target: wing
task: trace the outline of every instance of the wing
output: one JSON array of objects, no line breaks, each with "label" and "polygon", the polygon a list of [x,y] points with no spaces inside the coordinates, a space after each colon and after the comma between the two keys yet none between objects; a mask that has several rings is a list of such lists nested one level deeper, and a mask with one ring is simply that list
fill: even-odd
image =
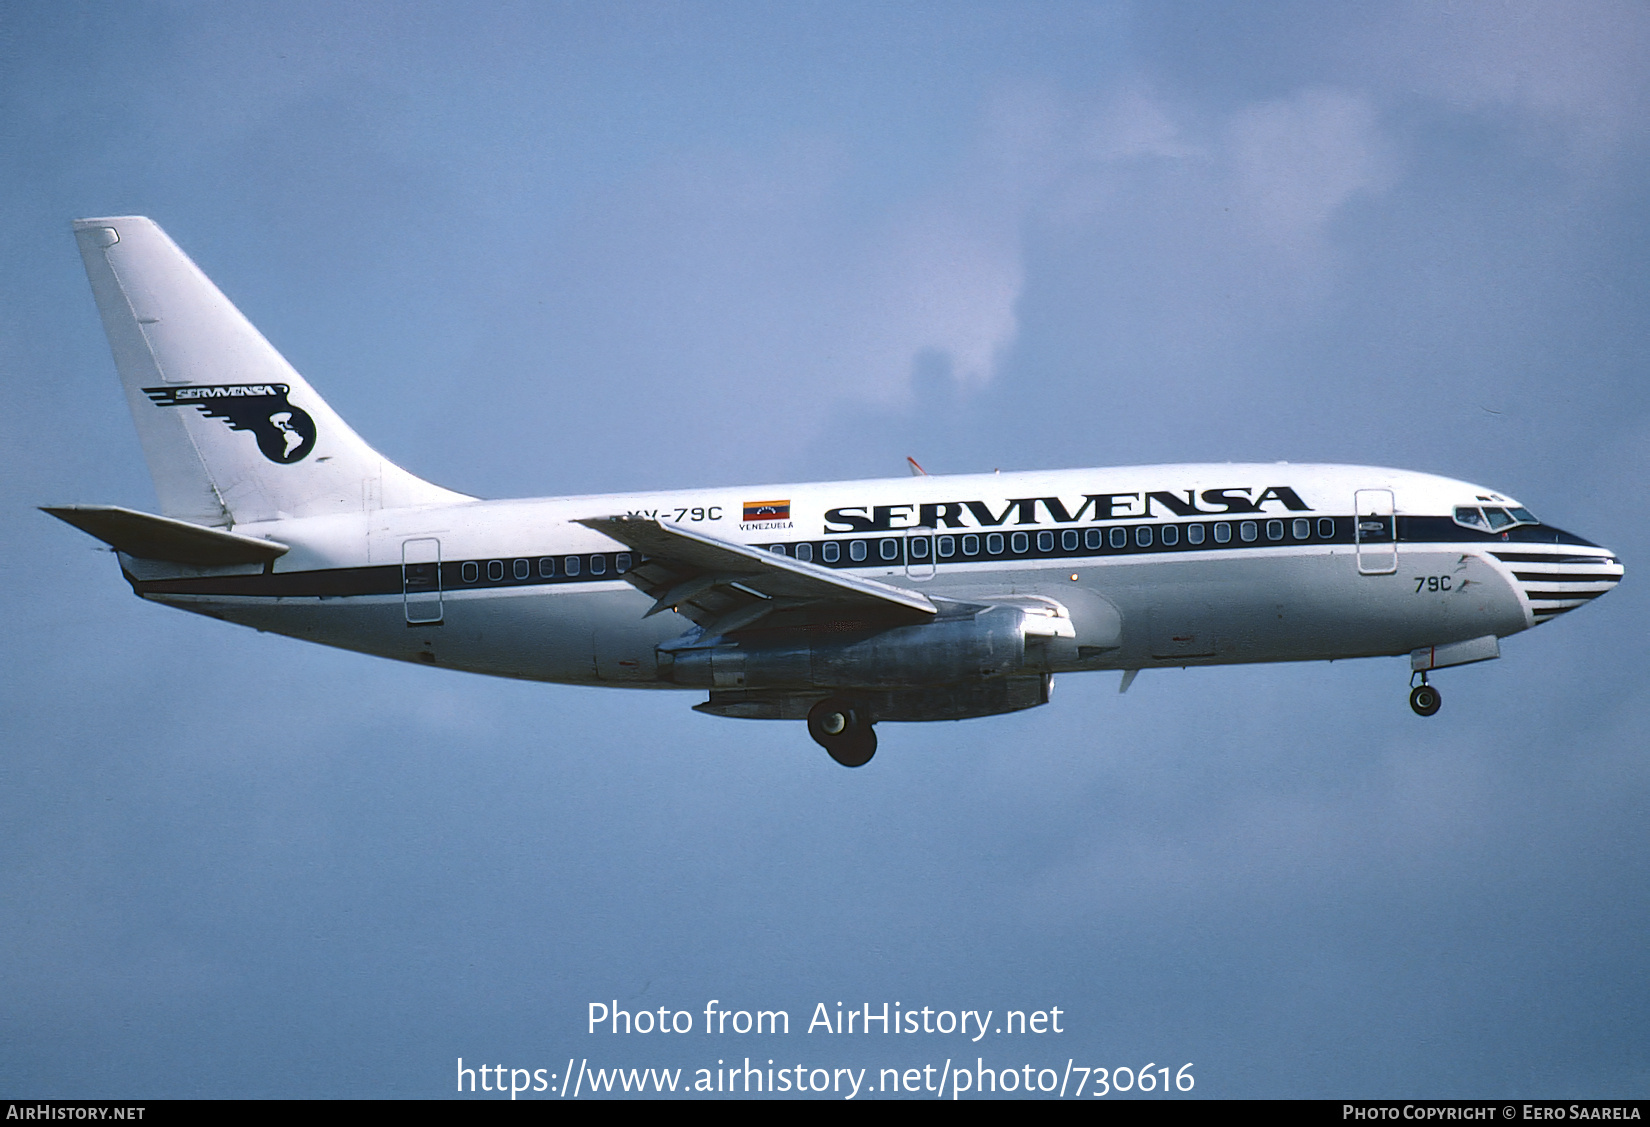
[{"label": "wing", "polygon": [[837,623],[888,626],[926,622],[936,614],[936,604],[919,593],[716,538],[669,523],[641,517],[615,516],[578,521],[632,548],[643,557],[622,577],[655,600],[648,616],[672,608],[700,626],[707,637],[723,635],[761,623],[764,629]]}]

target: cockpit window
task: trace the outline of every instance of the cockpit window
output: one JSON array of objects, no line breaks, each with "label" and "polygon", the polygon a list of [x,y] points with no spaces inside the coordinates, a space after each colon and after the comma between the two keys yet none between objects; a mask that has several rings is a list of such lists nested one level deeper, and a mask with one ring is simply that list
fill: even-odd
[{"label": "cockpit window", "polygon": [[1458,524],[1483,531],[1497,532],[1520,525],[1541,523],[1529,510],[1519,507],[1505,508],[1487,505],[1482,507],[1474,506],[1458,506],[1454,508],[1453,520]]}]

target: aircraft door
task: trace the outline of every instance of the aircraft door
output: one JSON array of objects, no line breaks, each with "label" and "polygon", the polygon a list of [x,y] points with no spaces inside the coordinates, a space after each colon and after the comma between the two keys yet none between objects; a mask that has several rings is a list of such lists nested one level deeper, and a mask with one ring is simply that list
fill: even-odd
[{"label": "aircraft door", "polygon": [[409,625],[441,624],[443,618],[440,543],[435,537],[404,540],[402,547],[402,571],[405,617]]},{"label": "aircraft door", "polygon": [[1365,489],[1355,491],[1354,514],[1355,543],[1358,571],[1365,575],[1385,575],[1397,572],[1395,498],[1391,489]]},{"label": "aircraft door", "polygon": [[932,528],[916,527],[905,531],[905,568],[907,577],[920,582],[933,579],[937,569],[935,539]]}]

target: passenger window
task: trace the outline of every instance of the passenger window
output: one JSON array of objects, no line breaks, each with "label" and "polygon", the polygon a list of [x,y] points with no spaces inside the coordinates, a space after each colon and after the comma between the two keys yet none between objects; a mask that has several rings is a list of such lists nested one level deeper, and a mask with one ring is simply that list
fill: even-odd
[{"label": "passenger window", "polygon": [[964,555],[969,556],[973,556],[979,553],[979,537],[974,534],[965,534],[962,538],[962,550]]},{"label": "passenger window", "polygon": [[564,575],[574,577],[580,574],[580,559],[576,556],[569,556],[564,558]]},{"label": "passenger window", "polygon": [[1282,520],[1269,520],[1266,524],[1266,534],[1269,540],[1275,541],[1282,540],[1284,536],[1284,525]]},{"label": "passenger window", "polygon": [[1166,546],[1172,546],[1178,544],[1179,532],[1178,526],[1172,525],[1166,525],[1161,528],[1160,535],[1161,543]]},{"label": "passenger window", "polygon": [[885,538],[880,541],[879,551],[882,559],[891,561],[898,559],[900,552],[899,540],[892,538]]},{"label": "passenger window", "polygon": [[1311,522],[1303,518],[1297,518],[1292,523],[1292,532],[1295,539],[1300,540],[1304,540],[1310,538],[1311,528]]},{"label": "passenger window", "polygon": [[538,560],[538,572],[541,578],[552,578],[555,573],[554,559],[551,557],[543,557]]},{"label": "passenger window", "polygon": [[801,543],[796,546],[794,554],[796,559],[806,562],[811,562],[813,555],[812,545],[808,543]]},{"label": "passenger window", "polygon": [[992,533],[987,536],[986,541],[987,553],[994,555],[1000,555],[1003,551],[1004,543],[1004,539],[1002,535],[998,533]]},{"label": "passenger window", "polygon": [[502,561],[498,560],[494,560],[488,562],[488,578],[492,581],[501,581],[504,576],[504,565]]},{"label": "passenger window", "polygon": [[861,540],[855,540],[850,543],[849,550],[850,559],[854,562],[860,562],[864,561],[867,555],[867,546],[865,541]]},{"label": "passenger window", "polygon": [[1335,536],[1335,526],[1333,518],[1320,518],[1317,523],[1317,533],[1320,538],[1331,539]]},{"label": "passenger window", "polygon": [[1054,545],[1054,534],[1050,531],[1042,531],[1037,534],[1037,546],[1039,552],[1052,552]]},{"label": "passenger window", "polygon": [[1025,553],[1029,547],[1029,539],[1028,534],[1021,532],[1017,532],[1012,534],[1010,543],[1013,553]]},{"label": "passenger window", "polygon": [[822,557],[825,563],[835,563],[839,561],[840,557],[840,544],[836,541],[827,541],[822,546]]},{"label": "passenger window", "polygon": [[600,575],[605,573],[606,567],[606,560],[604,555],[597,554],[590,557],[589,571],[593,575]]},{"label": "passenger window", "polygon": [[1186,530],[1188,543],[1194,545],[1201,545],[1205,539],[1205,527],[1200,524],[1193,524],[1188,526]]},{"label": "passenger window", "polygon": [[1104,539],[1104,530],[1096,528],[1090,528],[1085,535],[1085,544],[1088,549],[1099,549],[1103,547]]},{"label": "passenger window", "polygon": [[463,563],[461,570],[461,574],[464,582],[473,583],[478,581],[479,577],[479,564],[473,561]]},{"label": "passenger window", "polygon": [[1065,530],[1062,534],[1062,548],[1066,551],[1073,551],[1078,549],[1079,545],[1079,533],[1075,530]]},{"label": "passenger window", "polygon": [[531,566],[528,560],[524,559],[516,559],[513,564],[513,571],[514,577],[518,580],[524,580],[529,578]]},{"label": "passenger window", "polygon": [[951,536],[940,536],[937,541],[937,551],[939,556],[943,558],[951,558],[955,553],[955,538]]},{"label": "passenger window", "polygon": [[785,556],[787,553],[784,545],[780,544],[775,544],[770,546],[770,553],[781,556]]},{"label": "passenger window", "polygon": [[1135,531],[1135,541],[1138,547],[1148,547],[1152,545],[1153,541],[1153,532],[1151,526],[1138,526]]},{"label": "passenger window", "polygon": [[1214,526],[1214,538],[1217,543],[1225,544],[1231,541],[1231,528],[1229,522],[1217,522]]},{"label": "passenger window", "polygon": [[929,541],[927,537],[918,537],[911,539],[908,543],[908,550],[912,558],[919,559],[927,559],[929,552]]},{"label": "passenger window", "polygon": [[1110,546],[1115,549],[1126,547],[1128,540],[1128,534],[1127,529],[1120,527],[1114,527],[1110,529],[1109,538]]},{"label": "passenger window", "polygon": [[1258,528],[1256,522],[1252,521],[1245,521],[1240,523],[1240,533],[1241,539],[1245,542],[1252,542],[1256,540],[1258,536]]},{"label": "passenger window", "polygon": [[615,558],[614,570],[616,574],[624,574],[630,569],[632,560],[630,554],[626,553],[620,553]]}]

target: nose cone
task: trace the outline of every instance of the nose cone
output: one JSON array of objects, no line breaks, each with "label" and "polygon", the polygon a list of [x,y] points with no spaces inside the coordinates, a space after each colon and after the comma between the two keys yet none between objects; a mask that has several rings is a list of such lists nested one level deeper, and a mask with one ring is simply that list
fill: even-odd
[{"label": "nose cone", "polygon": [[1551,542],[1507,544],[1492,550],[1492,554],[1508,564],[1520,589],[1527,600],[1537,625],[1585,604],[1612,590],[1624,575],[1624,567],[1615,553],[1569,534],[1545,527],[1539,530],[1551,537]]}]

